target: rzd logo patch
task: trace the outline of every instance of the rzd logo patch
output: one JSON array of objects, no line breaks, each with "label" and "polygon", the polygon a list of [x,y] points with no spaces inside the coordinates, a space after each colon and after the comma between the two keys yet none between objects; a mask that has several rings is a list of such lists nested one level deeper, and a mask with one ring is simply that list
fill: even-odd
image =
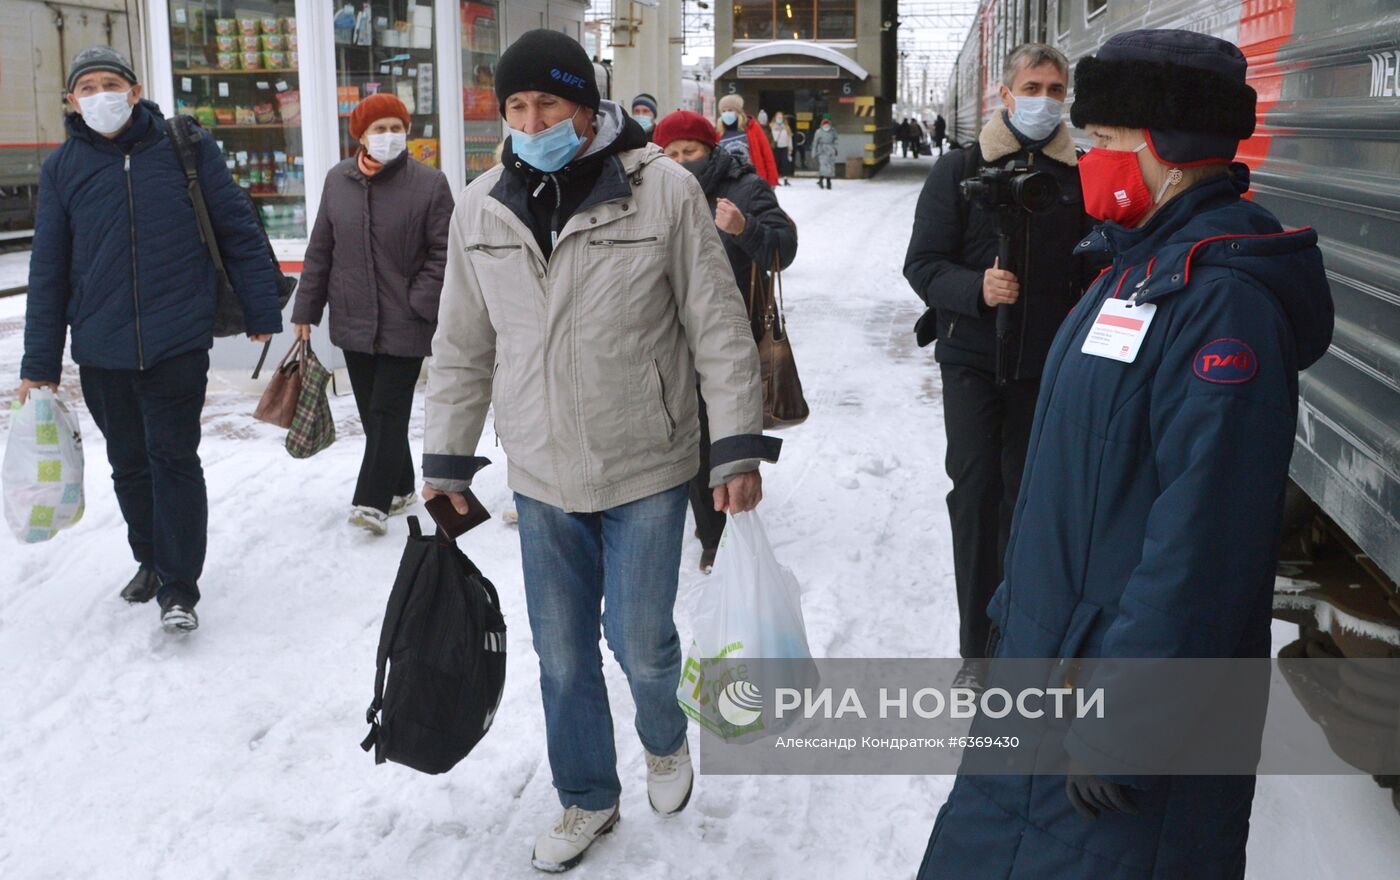
[{"label": "rzd logo patch", "polygon": [[1209,382],[1223,384],[1242,384],[1255,378],[1258,367],[1257,357],[1249,345],[1241,340],[1232,338],[1220,338],[1207,343],[1194,355],[1193,372],[1199,378]]}]

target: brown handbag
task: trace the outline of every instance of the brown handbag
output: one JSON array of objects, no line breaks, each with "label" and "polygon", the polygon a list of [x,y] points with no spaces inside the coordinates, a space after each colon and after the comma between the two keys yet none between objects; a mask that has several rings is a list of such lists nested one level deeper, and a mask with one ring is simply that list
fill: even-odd
[{"label": "brown handbag", "polygon": [[804,396],[788,334],[783,306],[780,257],[775,253],[771,272],[766,286],[756,263],[752,267],[750,294],[751,319],[762,315],[762,332],[757,344],[760,363],[764,405],[764,429],[774,429],[798,425],[807,419],[810,411]]},{"label": "brown handbag", "polygon": [[301,367],[306,347],[305,341],[297,340],[278,365],[255,409],[254,418],[286,429],[291,428],[303,385],[303,371]]}]

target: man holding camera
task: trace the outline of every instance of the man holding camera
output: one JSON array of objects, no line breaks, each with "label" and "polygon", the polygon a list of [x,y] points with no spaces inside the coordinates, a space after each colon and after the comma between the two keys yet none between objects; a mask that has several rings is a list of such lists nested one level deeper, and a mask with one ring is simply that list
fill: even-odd
[{"label": "man holding camera", "polygon": [[997,586],[1024,463],[1042,366],[1057,329],[1091,279],[1073,249],[1091,223],[1083,211],[1075,146],[1061,117],[1069,79],[1068,61],[1058,50],[1042,44],[1024,44],[1007,55],[1000,94],[1005,107],[985,124],[975,145],[951,151],[937,161],[922,190],[904,268],[905,277],[930,310],[921,323],[920,343],[924,345],[936,320],[935,358],[940,365],[947,437],[946,469],[954,485],[947,498],[954,542],[954,564],[960,614],[960,651],[965,663],[957,684],[979,685],[990,627],[985,608]]}]

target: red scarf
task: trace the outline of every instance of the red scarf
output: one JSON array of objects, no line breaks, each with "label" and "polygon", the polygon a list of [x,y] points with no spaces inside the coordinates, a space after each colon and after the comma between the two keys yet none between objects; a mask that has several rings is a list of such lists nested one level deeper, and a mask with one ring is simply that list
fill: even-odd
[{"label": "red scarf", "polygon": [[364,149],[357,152],[357,159],[359,170],[367,177],[372,177],[383,167],[383,163],[379,162],[369,155]]}]

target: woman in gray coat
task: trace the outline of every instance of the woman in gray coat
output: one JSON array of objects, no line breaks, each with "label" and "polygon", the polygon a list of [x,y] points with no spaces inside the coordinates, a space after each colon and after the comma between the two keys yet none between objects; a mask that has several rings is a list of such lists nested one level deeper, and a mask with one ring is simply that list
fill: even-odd
[{"label": "woman in gray coat", "polygon": [[411,158],[405,150],[410,118],[405,106],[391,94],[375,94],[360,103],[350,117],[350,131],[362,148],[330,170],[306,255],[292,320],[299,339],[307,339],[329,304],[331,341],[343,350],[367,443],[352,503],[350,522],[379,536],[387,533],[387,516],[405,511],[416,499],[413,491],[415,473],[407,435],[414,391],[425,356],[430,355],[445,267],[448,229],[455,201],[444,174]]},{"label": "woman in gray coat", "polygon": [[818,161],[819,185],[831,190],[831,181],[836,172],[836,161],[838,153],[838,134],[832,126],[829,116],[823,116],[820,126],[812,138],[812,154]]}]

